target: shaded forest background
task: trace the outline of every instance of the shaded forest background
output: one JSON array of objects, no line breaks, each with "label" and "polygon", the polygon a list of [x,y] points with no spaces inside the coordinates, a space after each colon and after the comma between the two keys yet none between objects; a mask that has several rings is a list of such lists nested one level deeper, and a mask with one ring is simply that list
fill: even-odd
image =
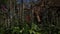
[{"label": "shaded forest background", "polygon": [[[0,34],[60,34],[60,1],[58,0],[25,0],[27,1],[23,0],[1,0],[0,3]],[[36,17],[39,16],[39,19]],[[40,20],[40,21],[39,22],[39,20]]]}]

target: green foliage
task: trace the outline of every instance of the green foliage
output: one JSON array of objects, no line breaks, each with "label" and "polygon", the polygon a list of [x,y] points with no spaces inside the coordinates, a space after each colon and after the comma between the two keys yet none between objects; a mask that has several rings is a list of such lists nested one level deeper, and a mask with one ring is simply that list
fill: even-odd
[{"label": "green foliage", "polygon": [[0,28],[0,34],[4,34],[5,32],[6,31],[2,28]]},{"label": "green foliage", "polygon": [[[17,26],[15,27],[11,27],[10,30],[11,30],[11,34],[33,34],[31,33],[36,34],[41,34],[40,30],[41,32],[41,30],[36,24],[32,23],[31,29],[28,24],[24,23],[26,24],[21,28]],[[0,29],[0,34],[5,34],[6,32],[6,30],[2,29]],[[6,28],[8,29],[7,31],[9,34],[8,30],[10,29]]]}]

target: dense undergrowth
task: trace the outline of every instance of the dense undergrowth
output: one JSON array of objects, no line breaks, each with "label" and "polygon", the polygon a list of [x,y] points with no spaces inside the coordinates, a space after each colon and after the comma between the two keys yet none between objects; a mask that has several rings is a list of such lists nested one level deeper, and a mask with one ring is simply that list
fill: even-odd
[{"label": "dense undergrowth", "polygon": [[43,27],[40,26],[40,27],[37,25],[33,23],[32,23],[30,27],[29,25],[25,23],[22,27],[20,26],[12,26],[9,28],[0,27],[0,34],[50,34],[48,33],[55,34],[60,34],[60,31],[55,28],[56,27],[49,27],[51,28],[47,27],[49,26]]}]

